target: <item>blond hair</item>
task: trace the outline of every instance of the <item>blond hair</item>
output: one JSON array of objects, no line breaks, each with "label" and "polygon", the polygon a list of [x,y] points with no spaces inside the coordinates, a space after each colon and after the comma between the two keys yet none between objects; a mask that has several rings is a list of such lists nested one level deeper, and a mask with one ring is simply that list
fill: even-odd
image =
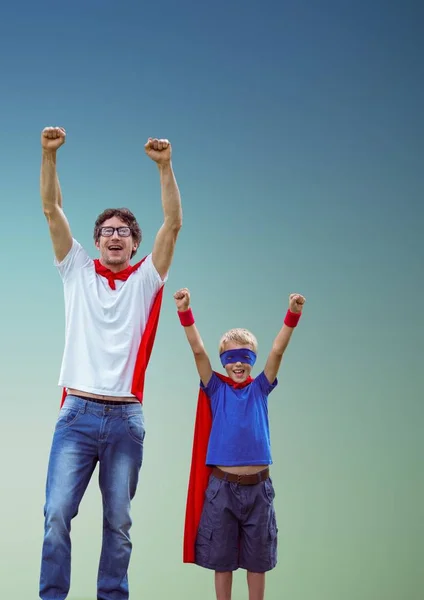
[{"label": "blond hair", "polygon": [[240,328],[235,328],[230,330],[223,334],[220,341],[219,346],[219,353],[221,354],[226,343],[234,343],[238,345],[244,346],[248,346],[252,351],[257,352],[258,343],[256,338],[251,332],[246,329]]}]

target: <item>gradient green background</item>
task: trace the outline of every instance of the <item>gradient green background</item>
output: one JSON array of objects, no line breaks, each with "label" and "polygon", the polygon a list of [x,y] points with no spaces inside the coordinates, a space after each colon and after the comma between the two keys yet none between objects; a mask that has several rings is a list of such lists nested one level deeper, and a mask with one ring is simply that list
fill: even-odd
[{"label": "gradient green background", "polygon": [[[218,338],[228,327],[246,326],[259,337],[259,369],[281,325],[290,291],[306,294],[308,306],[282,365],[279,386],[270,399],[273,469],[280,534],[279,566],[268,576],[267,600],[420,600],[424,599],[423,365],[423,82],[422,71],[424,10],[419,2],[248,2],[219,0],[210,5],[192,1],[150,3],[18,2],[3,7],[0,28],[0,53],[2,64],[0,183],[3,260],[0,450],[1,456],[0,596],[21,600],[37,597],[43,522],[44,483],[50,442],[61,396],[57,384],[64,335],[63,296],[39,199],[39,133],[46,124],[66,126],[69,138],[58,159],[65,207],[74,235],[95,255],[91,234],[95,218],[105,207],[127,205],[137,214],[144,232],[142,255],[150,250],[162,218],[158,172],[142,151],[147,136],[169,137],[174,147],[174,166],[183,198],[184,223],[164,299],[162,317],[145,389],[146,438],[144,467],[133,509],[133,554],[130,573],[131,598],[191,600],[214,598],[212,574],[181,563],[181,542],[197,388],[196,370],[176,315],[171,293],[183,285],[190,288],[197,322],[216,367]],[[94,599],[101,530],[101,504],[95,475],[73,526],[73,563],[71,599]],[[234,599],[246,598],[244,573],[235,577]]]}]

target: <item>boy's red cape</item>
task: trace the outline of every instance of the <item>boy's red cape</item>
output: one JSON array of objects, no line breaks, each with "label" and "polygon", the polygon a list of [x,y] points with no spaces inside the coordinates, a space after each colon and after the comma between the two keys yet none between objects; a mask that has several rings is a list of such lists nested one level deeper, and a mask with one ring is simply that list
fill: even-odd
[{"label": "boy's red cape", "polygon": [[[154,342],[158,324],[163,295],[164,286],[162,286],[156,295],[150,312],[147,321],[145,329],[142,336],[136,360],[134,373],[132,383],[131,393],[142,403],[143,397],[145,374],[148,365]],[[115,280],[126,281],[131,274],[138,269],[147,257],[145,257],[134,265],[116,273],[102,265],[98,259],[93,260],[96,273],[107,278],[111,289],[116,289],[115,284]],[[61,407],[65,400],[67,393],[65,388],[62,394]]]},{"label": "boy's red cape", "polygon": [[[195,563],[195,542],[204,502],[205,494],[212,468],[205,465],[212,422],[212,416],[209,398],[202,388],[199,389],[197,408],[195,420],[191,467],[188,488],[185,519],[183,550],[183,563]],[[242,388],[248,385],[254,380],[250,377],[239,385],[229,378],[219,373],[214,373],[223,381],[235,388]]]}]

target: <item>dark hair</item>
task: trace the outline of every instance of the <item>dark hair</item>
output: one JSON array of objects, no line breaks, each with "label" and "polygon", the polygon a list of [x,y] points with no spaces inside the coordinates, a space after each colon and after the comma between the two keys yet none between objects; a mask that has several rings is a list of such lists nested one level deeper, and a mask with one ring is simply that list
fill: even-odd
[{"label": "dark hair", "polygon": [[[133,213],[128,208],[118,208],[120,209],[110,208],[105,210],[97,217],[94,228],[94,238],[95,242],[98,242],[100,237],[100,230],[104,222],[112,217],[116,217],[123,221],[130,227],[132,236],[138,247],[140,245],[142,238],[142,233],[138,223]],[[136,254],[136,250],[131,253],[131,258]]]}]

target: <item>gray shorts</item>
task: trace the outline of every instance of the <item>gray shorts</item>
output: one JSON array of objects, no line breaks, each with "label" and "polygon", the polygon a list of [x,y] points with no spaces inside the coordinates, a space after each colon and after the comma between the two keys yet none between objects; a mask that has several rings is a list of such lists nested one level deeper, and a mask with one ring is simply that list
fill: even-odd
[{"label": "gray shorts", "polygon": [[253,485],[242,485],[226,481],[211,475],[210,477],[196,540],[196,565],[217,571],[233,571],[240,568],[253,572],[267,572],[277,565],[277,525],[273,502],[275,494],[271,478]]}]

